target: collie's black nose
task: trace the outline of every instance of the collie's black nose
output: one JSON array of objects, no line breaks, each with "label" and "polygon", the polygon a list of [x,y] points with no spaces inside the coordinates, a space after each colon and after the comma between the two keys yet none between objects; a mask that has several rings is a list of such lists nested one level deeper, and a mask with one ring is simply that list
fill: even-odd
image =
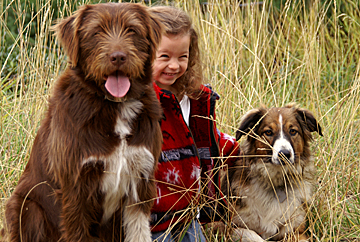
[{"label": "collie's black nose", "polygon": [[284,150],[280,150],[278,154],[278,158],[281,164],[285,165],[286,163],[290,161],[291,156],[291,152],[289,150],[283,149]]}]

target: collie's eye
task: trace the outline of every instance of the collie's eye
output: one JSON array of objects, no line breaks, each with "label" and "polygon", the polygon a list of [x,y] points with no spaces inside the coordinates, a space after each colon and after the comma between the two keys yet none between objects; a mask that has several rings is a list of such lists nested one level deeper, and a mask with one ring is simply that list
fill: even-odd
[{"label": "collie's eye", "polygon": [[293,136],[297,134],[298,132],[298,131],[294,129],[290,129],[290,131],[289,132],[291,136]]},{"label": "collie's eye", "polygon": [[265,130],[263,134],[267,136],[272,136],[273,134],[272,130],[266,130],[266,132]]}]

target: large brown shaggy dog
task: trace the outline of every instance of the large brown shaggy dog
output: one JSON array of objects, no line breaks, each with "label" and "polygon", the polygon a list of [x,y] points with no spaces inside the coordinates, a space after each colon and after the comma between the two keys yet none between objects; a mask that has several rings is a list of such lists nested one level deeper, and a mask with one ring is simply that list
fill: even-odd
[{"label": "large brown shaggy dog", "polygon": [[310,201],[313,193],[313,187],[316,177],[316,171],[310,149],[311,132],[315,131],[322,135],[321,128],[311,112],[291,104],[285,107],[268,109],[262,108],[251,110],[243,116],[237,134],[237,139],[246,134],[246,139],[242,148],[245,157],[237,161],[235,168],[229,169],[228,176],[223,176],[222,190],[232,201],[232,210],[233,214],[232,221],[236,228],[232,235],[234,239],[242,241],[264,241],[264,239],[277,240],[285,239],[292,241],[306,240],[307,237],[304,232],[304,226],[306,211],[306,203]]},{"label": "large brown shaggy dog", "polygon": [[154,170],[161,151],[162,138],[159,123],[161,116],[161,108],[152,87],[152,73],[151,66],[162,30],[159,22],[149,14],[146,7],[138,4],[121,4],[110,3],[83,6],[73,15],[61,21],[55,27],[56,34],[70,59],[70,65],[56,82],[49,104],[47,113],[35,139],[29,161],[13,194],[8,201],[6,207],[6,227],[10,241],[121,241],[125,236],[125,241],[151,241],[149,222],[152,200],[156,195],[154,180]]}]

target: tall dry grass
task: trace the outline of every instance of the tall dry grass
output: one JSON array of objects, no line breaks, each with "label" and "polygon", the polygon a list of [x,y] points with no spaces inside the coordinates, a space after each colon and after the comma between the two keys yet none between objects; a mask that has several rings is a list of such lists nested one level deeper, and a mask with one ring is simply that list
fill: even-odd
[{"label": "tall dry grass", "polygon": [[230,134],[234,134],[240,117],[248,110],[263,104],[267,106],[281,106],[290,102],[295,102],[315,113],[324,130],[324,137],[315,137],[312,147],[315,155],[318,172],[318,184],[309,216],[309,227],[315,241],[339,241],[343,239],[356,238],[360,239],[360,175],[359,143],[360,137],[360,109],[359,48],[360,32],[359,3],[354,1],[343,1],[341,6],[338,2],[316,0],[305,6],[305,1],[287,1],[280,11],[273,10],[272,1],[265,1],[260,5],[245,4],[241,7],[237,7],[237,1],[211,1],[207,6],[207,11],[202,15],[199,6],[195,7],[190,2],[178,4],[191,13],[201,35],[202,47],[207,76],[215,89],[222,97],[217,108],[217,118],[220,129]]},{"label": "tall dry grass", "polygon": [[[222,131],[234,135],[241,116],[248,110],[263,104],[269,106],[280,106],[290,102],[295,102],[315,113],[324,131],[324,137],[316,136],[312,146],[318,171],[318,184],[310,209],[308,226],[312,234],[312,241],[343,241],[347,239],[360,238],[360,143],[360,80],[359,76],[360,38],[360,8],[358,0],[332,1],[313,0],[305,5],[305,1],[287,1],[280,10],[274,9],[272,1],[264,1],[260,4],[241,4],[237,1],[215,0],[209,1],[205,8],[196,1],[179,0],[172,4],[186,10],[192,18],[199,32],[205,75],[208,81],[221,96],[217,106],[217,118],[218,126]],[[9,28],[6,24],[9,9],[13,8],[17,14],[17,23],[18,34],[11,36],[15,45],[10,49],[0,49],[8,57],[16,49],[20,50],[16,60],[17,71],[11,75],[5,75],[5,67],[11,59],[1,59],[0,124],[1,131],[0,136],[0,217],[2,221],[5,203],[13,190],[28,159],[33,140],[46,107],[47,97],[54,81],[66,64],[66,60],[53,38],[49,28],[53,24],[52,7],[54,1],[38,0],[36,5],[22,7],[19,0],[0,3],[0,41],[4,41],[4,34],[10,35]],[[25,21],[24,12],[32,13],[31,23],[35,23],[36,42],[29,42],[29,36],[33,26]],[[66,2],[60,12],[60,17],[69,13],[77,3]]]}]

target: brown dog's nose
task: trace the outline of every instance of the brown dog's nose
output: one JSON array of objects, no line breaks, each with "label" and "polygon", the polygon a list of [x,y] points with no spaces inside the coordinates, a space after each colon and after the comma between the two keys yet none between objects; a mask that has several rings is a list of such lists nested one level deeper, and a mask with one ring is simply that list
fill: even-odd
[{"label": "brown dog's nose", "polygon": [[119,51],[112,53],[110,56],[110,61],[113,65],[120,66],[125,63],[127,57],[125,53],[120,51]]}]

